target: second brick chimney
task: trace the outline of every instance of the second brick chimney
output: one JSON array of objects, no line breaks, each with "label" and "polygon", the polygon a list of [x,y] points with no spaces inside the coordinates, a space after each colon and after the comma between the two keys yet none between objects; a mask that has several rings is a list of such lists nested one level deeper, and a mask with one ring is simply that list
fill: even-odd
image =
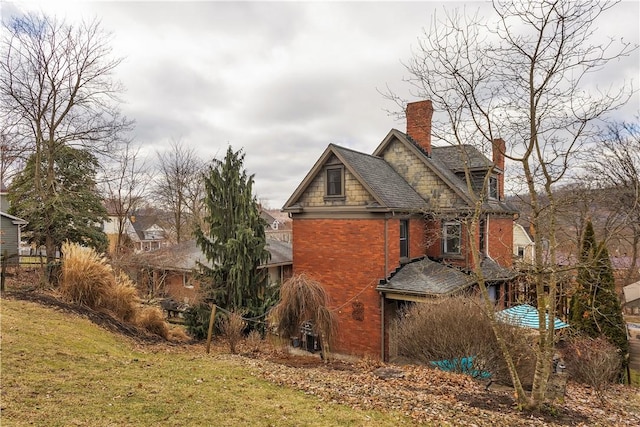
[{"label": "second brick chimney", "polygon": [[431,100],[426,100],[406,104],[406,118],[407,128],[406,132],[419,146],[423,148],[428,155],[431,155],[431,125],[433,112],[433,108]]},{"label": "second brick chimney", "polygon": [[498,192],[501,199],[504,197],[504,180],[505,160],[506,144],[504,140],[500,138],[493,140],[492,147],[492,158],[494,165],[503,172],[497,175],[498,182]]}]

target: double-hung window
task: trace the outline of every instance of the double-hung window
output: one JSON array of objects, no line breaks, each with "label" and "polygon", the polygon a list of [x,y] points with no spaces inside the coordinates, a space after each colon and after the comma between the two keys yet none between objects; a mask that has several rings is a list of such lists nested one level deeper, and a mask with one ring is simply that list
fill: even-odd
[{"label": "double-hung window", "polygon": [[448,221],[443,224],[443,236],[442,240],[443,244],[443,254],[455,254],[457,255],[461,253],[461,223],[454,221]]},{"label": "double-hung window", "polygon": [[340,197],[344,195],[343,188],[343,167],[335,167],[333,168],[328,168],[326,171],[326,196],[331,197]]},{"label": "double-hung window", "polygon": [[400,258],[409,258],[409,235],[408,237],[409,231],[409,220],[405,219],[400,221]]},{"label": "double-hung window", "polygon": [[497,177],[493,176],[489,178],[489,188],[488,195],[490,199],[497,199],[499,198],[498,185],[498,181]]}]

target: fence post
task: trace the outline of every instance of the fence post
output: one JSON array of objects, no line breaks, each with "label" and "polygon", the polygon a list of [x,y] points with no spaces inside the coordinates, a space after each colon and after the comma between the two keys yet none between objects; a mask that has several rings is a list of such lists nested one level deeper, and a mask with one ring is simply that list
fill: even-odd
[{"label": "fence post", "polygon": [[212,304],[211,313],[208,330],[207,341],[206,353],[209,354],[210,352],[210,346],[212,338],[213,329],[216,310],[217,306],[214,304]]}]

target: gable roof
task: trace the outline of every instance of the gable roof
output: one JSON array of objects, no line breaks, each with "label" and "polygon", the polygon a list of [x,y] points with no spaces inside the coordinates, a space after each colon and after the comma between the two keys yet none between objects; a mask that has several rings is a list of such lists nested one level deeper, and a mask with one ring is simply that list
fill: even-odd
[{"label": "gable roof", "polygon": [[633,283],[623,287],[624,299],[626,303],[627,303],[640,299],[640,281]]},{"label": "gable roof", "polygon": [[344,161],[345,166],[349,169],[370,192],[383,206],[391,208],[400,208],[412,210],[426,208],[426,203],[414,189],[382,158],[367,154],[362,153],[332,144],[335,152],[338,158]]},{"label": "gable roof", "polygon": [[0,211],[0,215],[11,220],[14,225],[25,225],[29,222],[25,220],[14,216],[9,214],[5,212]]},{"label": "gable roof", "polygon": [[283,210],[291,209],[323,167],[331,155],[335,155],[344,166],[363,186],[375,200],[377,207],[390,209],[419,210],[427,207],[426,203],[420,196],[384,159],[333,144],[328,146],[301,183],[284,205]]},{"label": "gable roof", "polygon": [[[373,156],[380,156],[394,140],[398,140],[416,155],[423,163],[427,167],[461,198],[469,206],[473,206],[474,198],[468,189],[465,181],[455,173],[464,172],[467,167],[470,171],[474,171],[494,169],[498,172],[502,172],[499,168],[475,147],[470,145],[439,147],[432,147],[429,155],[419,144],[408,135],[396,129],[392,129],[374,151]],[[483,208],[486,212],[505,213],[518,213],[517,209],[510,204],[502,200],[495,200],[489,199],[483,204]]]}]

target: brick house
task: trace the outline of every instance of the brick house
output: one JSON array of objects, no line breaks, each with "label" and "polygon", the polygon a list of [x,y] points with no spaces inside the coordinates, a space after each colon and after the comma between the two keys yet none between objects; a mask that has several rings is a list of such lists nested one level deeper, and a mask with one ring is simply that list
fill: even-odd
[{"label": "brick house", "polygon": [[[135,265],[137,272],[132,274],[140,285],[146,287],[147,293],[154,296],[167,298],[190,305],[197,304],[200,284],[196,274],[198,262],[211,266],[203,253],[194,240],[190,240],[168,247],[164,247],[148,253],[141,253],[130,263]],[[266,247],[270,254],[270,259],[257,268],[267,270],[265,286],[282,283],[292,275],[292,247],[289,243],[267,238]]]},{"label": "brick house", "polygon": [[[407,105],[407,133],[392,129],[371,155],[332,144],[328,146],[283,207],[293,219],[293,273],[306,273],[320,282],[325,288],[339,319],[339,335],[333,351],[361,356],[366,355],[388,359],[394,355],[393,338],[389,333],[392,320],[407,301],[421,302],[441,296],[474,291],[473,263],[470,249],[473,244],[480,249],[482,271],[497,308],[508,306],[513,297],[508,284],[516,273],[511,269],[513,260],[513,225],[515,209],[504,201],[504,141],[493,141],[493,162],[471,145],[439,147],[431,146],[431,121],[433,110],[431,101],[421,101]],[[465,172],[469,174],[473,192],[483,191],[482,213],[477,232],[469,239],[466,225],[475,200],[466,183]]]}]

